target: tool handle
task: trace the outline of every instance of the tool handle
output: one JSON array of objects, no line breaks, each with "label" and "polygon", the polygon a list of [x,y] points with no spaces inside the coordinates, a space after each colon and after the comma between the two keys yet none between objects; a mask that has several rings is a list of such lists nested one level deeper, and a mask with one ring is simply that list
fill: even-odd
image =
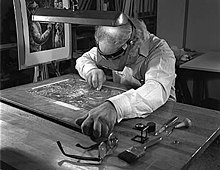
[{"label": "tool handle", "polygon": [[158,131],[159,132],[155,132],[158,134],[162,133],[167,127],[163,125]]},{"label": "tool handle", "polygon": [[167,121],[163,126],[167,127],[175,122],[178,118],[179,117],[175,116],[174,117]]},{"label": "tool handle", "polygon": [[164,124],[163,123],[162,127],[154,134],[157,135],[161,133],[175,122],[178,120],[178,116],[175,116],[170,119]]},{"label": "tool handle", "polygon": [[162,137],[158,137],[156,138],[152,140],[151,140],[145,144],[144,144],[143,148],[144,146],[144,150],[145,150],[151,146],[158,143],[159,142],[163,139]]}]

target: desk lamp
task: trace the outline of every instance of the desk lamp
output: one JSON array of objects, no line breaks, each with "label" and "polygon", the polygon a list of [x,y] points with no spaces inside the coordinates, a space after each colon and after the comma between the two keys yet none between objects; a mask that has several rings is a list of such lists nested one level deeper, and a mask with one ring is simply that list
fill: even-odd
[{"label": "desk lamp", "polygon": [[126,24],[128,20],[127,16],[121,12],[117,11],[103,11],[89,10],[77,11],[73,11],[70,9],[64,9],[44,8],[38,8],[35,13],[32,17],[32,21],[47,22],[54,22],[65,23],[74,24],[93,25],[97,25],[114,26],[118,26]]}]

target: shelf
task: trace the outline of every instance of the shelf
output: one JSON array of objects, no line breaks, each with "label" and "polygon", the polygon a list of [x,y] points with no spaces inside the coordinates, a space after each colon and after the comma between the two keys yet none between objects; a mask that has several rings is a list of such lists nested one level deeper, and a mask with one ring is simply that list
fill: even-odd
[{"label": "shelf", "polygon": [[6,44],[0,44],[0,51],[11,49],[17,47],[17,43],[10,43]]}]

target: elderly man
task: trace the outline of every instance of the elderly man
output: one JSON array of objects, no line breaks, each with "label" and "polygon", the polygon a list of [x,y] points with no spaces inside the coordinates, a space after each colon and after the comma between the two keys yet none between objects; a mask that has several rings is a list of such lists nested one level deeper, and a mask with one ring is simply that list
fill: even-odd
[{"label": "elderly man", "polygon": [[111,132],[115,124],[120,122],[123,119],[139,117],[145,117],[164,104],[168,99],[175,100],[175,90],[174,86],[175,82],[175,56],[165,41],[148,32],[145,24],[141,21],[136,19],[128,18],[128,22],[117,27],[103,26],[96,27],[95,38],[97,45],[77,59],[76,64],[76,68],[81,76],[93,87],[97,89],[101,89],[103,83],[106,79],[106,76],[99,66],[102,66],[113,70],[113,81],[122,84],[131,88],[131,89],[119,95],[110,98],[105,102],[99,106],[91,110],[84,116],[76,120],[76,122],[81,128],[83,133],[91,137],[92,140],[97,141],[105,139]]}]

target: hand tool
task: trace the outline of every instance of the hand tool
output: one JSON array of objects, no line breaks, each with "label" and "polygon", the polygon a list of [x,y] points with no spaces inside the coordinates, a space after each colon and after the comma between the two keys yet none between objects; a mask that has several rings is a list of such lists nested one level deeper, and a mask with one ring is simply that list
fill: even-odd
[{"label": "hand tool", "polygon": [[159,135],[161,133],[174,123],[179,119],[177,118],[179,117],[175,116],[170,119],[164,124],[162,126],[158,131],[156,131],[155,135]]}]

